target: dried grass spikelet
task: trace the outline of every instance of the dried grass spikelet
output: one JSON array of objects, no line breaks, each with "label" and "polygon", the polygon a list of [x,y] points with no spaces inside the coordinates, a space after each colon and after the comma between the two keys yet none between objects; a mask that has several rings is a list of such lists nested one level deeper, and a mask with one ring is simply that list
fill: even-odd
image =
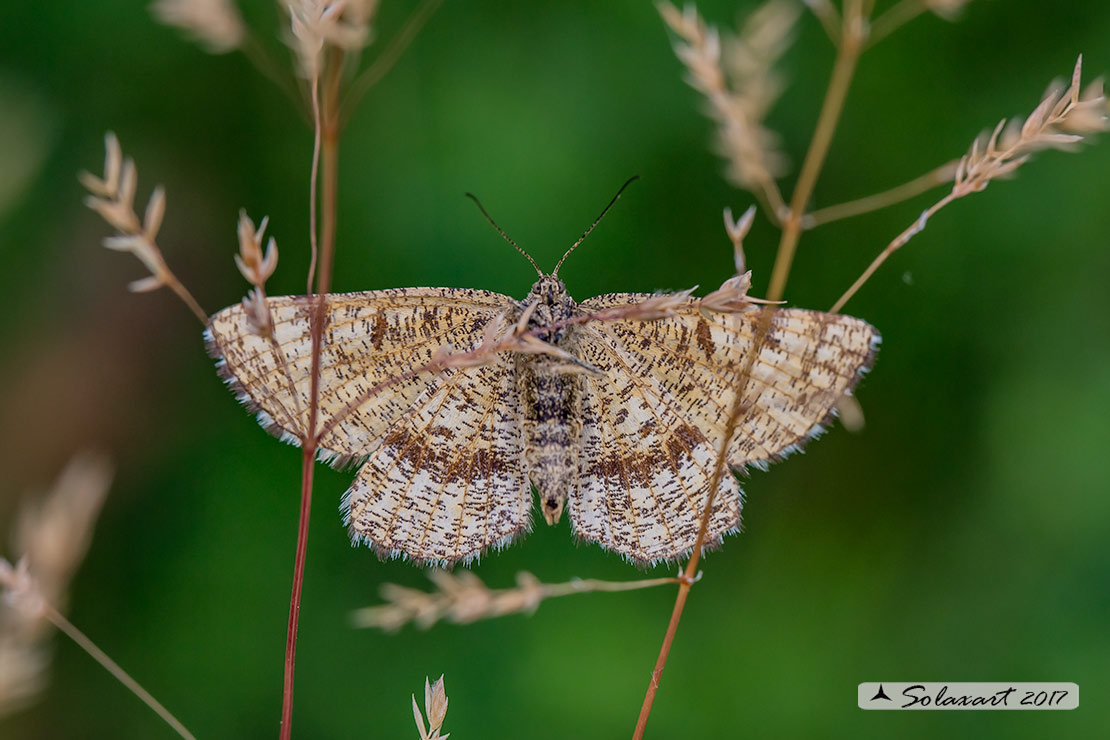
[{"label": "dried grass spikelet", "polygon": [[[623,320],[650,321],[671,317],[688,302],[696,287],[681,291],[656,294],[636,303],[613,307],[547,325],[528,329],[528,323],[538,303],[533,303],[524,310],[512,329],[499,338],[505,326],[504,320],[499,317],[487,323],[480,344],[470,351],[456,351],[450,343],[437,348],[428,364],[419,369],[439,372],[451,368],[457,369],[482,366],[494,361],[499,354],[507,352],[522,354],[545,354],[559,359],[562,363],[551,368],[556,372],[602,374],[601,370],[559,347],[540,339],[540,335],[574,324],[601,321]],[[761,302],[758,298],[749,301]]]},{"label": "dried grass spikelet", "polygon": [[275,270],[278,259],[276,240],[271,236],[263,253],[262,244],[268,223],[268,215],[256,226],[242,209],[236,229],[240,251],[234,258],[236,265],[243,276],[254,286],[263,286]]},{"label": "dried grass spikelet", "polygon": [[0,718],[25,706],[45,687],[49,656],[40,615],[43,602],[28,571],[26,558],[22,559],[14,566],[7,559],[0,558],[0,646]]},{"label": "dried grass spikelet", "polygon": [[743,241],[749,232],[754,221],[755,207],[751,206],[743,213],[739,219],[735,219],[732,215],[731,209],[727,207],[723,210],[723,215],[726,232],[734,247],[734,265],[738,275],[746,272],[746,259],[743,247]]},{"label": "dried grass spikelet", "polygon": [[800,6],[790,0],[770,0],[759,7],[747,17],[738,35],[726,34],[723,38],[723,65],[739,104],[756,121],[763,121],[786,88],[785,77],[774,67],[793,43],[795,26],[801,13]]},{"label": "dried grass spikelet", "polygon": [[158,21],[165,25],[180,29],[211,53],[218,54],[228,53],[240,48],[246,36],[246,28],[237,6],[230,0],[158,0],[150,6],[150,11]]},{"label": "dried grass spikelet", "polygon": [[958,197],[984,190],[992,180],[1010,175],[1036,152],[1047,149],[1071,149],[1091,134],[1108,130],[1107,108],[1102,79],[1097,79],[1083,88],[1081,84],[1082,55],[1075,64],[1069,87],[1065,88],[1059,83],[1053,83],[1032,113],[1025,119],[1002,120],[991,133],[981,135],[973,143],[969,152],[959,161],[951,195]]},{"label": "dried grass spikelet", "polygon": [[294,0],[286,5],[289,16],[291,35],[287,41],[294,51],[298,61],[298,73],[306,79],[318,78],[322,70],[325,46],[331,46],[350,53],[358,52],[370,43],[372,36],[371,25],[378,7],[378,0]]},{"label": "dried grass spikelet", "polygon": [[165,213],[166,201],[164,190],[160,185],[153,190],[141,222],[134,209],[134,201],[137,184],[137,170],[131,158],[124,159],[118,138],[110,131],[105,136],[105,162],[103,179],[83,171],[79,173],[79,181],[92,194],[85,199],[86,205],[95,211],[119,233],[103,240],[103,244],[110,249],[132,253],[150,272],[150,276],[131,282],[128,287],[133,292],[149,292],[165,286],[170,288],[189,308],[203,324],[207,324],[207,315],[189,292],[168,267],[158,246],[156,240]]},{"label": "dried grass spikelet", "polygon": [[672,317],[678,309],[686,304],[697,286],[685,290],[668,293],[662,293],[654,295],[638,303],[614,310],[611,318],[615,319],[649,321]]},{"label": "dried grass spikelet", "polygon": [[419,731],[421,740],[446,740],[450,734],[440,734],[448,706],[448,698],[445,691],[444,678],[442,674],[433,685],[426,676],[424,696],[425,700],[425,713],[427,717],[427,727],[414,694],[412,697],[412,705],[415,722]]},{"label": "dried grass spikelet", "polygon": [[87,551],[94,523],[105,498],[111,479],[111,467],[104,457],[85,453],[73,459],[44,497],[23,507],[18,514],[12,539],[13,550],[20,554],[16,565],[0,557],[0,716],[24,705],[43,687],[49,662],[46,642],[47,624],[42,618],[47,609],[62,609],[70,579]]},{"label": "dried grass spikelet", "polygon": [[663,18],[680,39],[675,45],[675,53],[687,68],[689,83],[705,96],[709,104],[709,115],[718,123],[717,148],[728,161],[728,178],[738,186],[756,192],[764,192],[777,213],[783,204],[773,180],[787,170],[788,161],[780,146],[779,137],[762,123],[784,89],[784,80],[773,68],[791,43],[800,8],[788,0],[769,0],[751,14],[738,36],[727,35],[722,43],[719,30],[706,24],[692,4],[683,11],[668,3],[659,3],[657,7]]},{"label": "dried grass spikelet", "polygon": [[49,657],[45,646],[36,641],[28,639],[6,625],[7,620],[0,616],[0,717],[10,714],[26,706],[45,688]]},{"label": "dried grass spikelet", "polygon": [[699,300],[699,309],[704,312],[738,312],[746,310],[753,304],[748,299],[747,294],[751,286],[751,271],[746,269],[746,259],[743,248],[743,240],[749,232],[755,216],[755,209],[753,205],[738,219],[734,219],[729,208],[724,209],[724,220],[726,231],[733,246],[736,273],[717,289]]},{"label": "dried grass spikelet", "polygon": [[65,468],[45,497],[21,510],[13,535],[13,546],[30,564],[43,596],[56,607],[61,605],[65,589],[79,563],[83,560],[91,540],[92,529],[107,493],[112,476],[111,464],[102,455],[87,453],[75,457]]},{"label": "dried grass spikelet", "polygon": [[276,269],[278,258],[276,240],[271,236],[263,253],[262,244],[265,231],[268,224],[268,217],[264,217],[257,227],[247,215],[245,211],[241,210],[237,228],[239,251],[234,257],[236,265],[242,275],[252,286],[242,303],[250,329],[260,336],[271,338],[273,334],[273,323],[271,311],[266,297],[265,284]]},{"label": "dried grass spikelet", "polygon": [[538,303],[534,303],[526,308],[511,330],[499,339],[506,322],[501,317],[497,317],[486,325],[481,343],[475,349],[465,352],[456,352],[450,344],[439,347],[434,353],[428,368],[437,372],[449,368],[464,368],[482,366],[494,361],[499,354],[509,352],[524,354],[546,354],[562,361],[568,371],[583,371],[597,373],[601,371],[566,351],[538,338],[537,334],[546,331],[547,327],[529,330],[527,324]]},{"label": "dried grass spikelet", "polygon": [[462,570],[454,574],[433,568],[426,573],[436,588],[435,592],[427,592],[390,583],[382,584],[381,593],[386,605],[363,608],[352,613],[352,621],[356,627],[374,627],[393,632],[411,622],[421,629],[427,629],[439,621],[446,620],[459,624],[469,623],[483,619],[514,613],[532,613],[542,599],[542,584],[530,573],[522,572],[517,575],[517,588],[498,590],[489,589],[473,572]]},{"label": "dried grass spikelet", "polygon": [[79,173],[80,182],[92,193],[84,202],[119,232],[116,236],[106,238],[103,243],[108,248],[132,253],[151,273],[148,277],[129,283],[129,289],[134,292],[148,292],[168,284],[169,271],[155,241],[165,212],[165,195],[162,187],[158,186],[152,191],[142,222],[133,209],[137,183],[137,173],[133,160],[123,158],[119,142],[114,133],[108,132],[105,137],[106,153],[104,178],[100,179],[86,172]]},{"label": "dried grass spikelet", "polygon": [[687,289],[668,293],[656,293],[639,302],[605,309],[580,317],[584,321],[601,321],[624,320],[650,321],[672,317],[679,308],[685,305],[698,286]]},{"label": "dried grass spikelet", "polygon": [[941,18],[951,21],[956,19],[965,7],[971,0],[922,0],[925,8]]},{"label": "dried grass spikelet", "polygon": [[755,298],[748,295],[751,285],[751,271],[746,269],[746,261],[743,248],[743,241],[750,229],[755,215],[755,207],[751,206],[739,219],[734,219],[729,208],[724,209],[724,219],[726,231],[733,245],[734,257],[735,275],[724,281],[721,286],[698,301],[699,309],[704,315],[708,312],[727,313],[737,313],[750,310],[756,305],[775,305],[783,302]]},{"label": "dried grass spikelet", "polygon": [[859,277],[831,307],[830,312],[837,313],[850,300],[888,258],[925,229],[930,219],[940,210],[954,201],[971,194],[983,191],[992,180],[1010,176],[1036,152],[1046,149],[1073,149],[1090,135],[1108,130],[1107,103],[1100,78],[1083,88],[1081,84],[1082,56],[1075,64],[1069,87],[1053,82],[1039,104],[1026,119],[1002,120],[990,134],[983,134],[974,141],[969,152],[958,162],[951,191],[927,209],[906,229],[891,241],[872,261]]},{"label": "dried grass spikelet", "polygon": [[394,632],[410,622],[424,630],[443,620],[461,624],[516,613],[533,613],[544,599],[581,593],[629,591],[677,583],[679,578],[668,577],[622,582],[613,582],[590,579],[575,579],[566,583],[544,584],[529,572],[517,573],[515,588],[494,590],[489,588],[472,572],[464,570],[453,573],[432,568],[426,573],[437,589],[429,592],[388,583],[382,585],[381,594],[386,604],[356,610],[351,616],[353,626],[377,628]]}]

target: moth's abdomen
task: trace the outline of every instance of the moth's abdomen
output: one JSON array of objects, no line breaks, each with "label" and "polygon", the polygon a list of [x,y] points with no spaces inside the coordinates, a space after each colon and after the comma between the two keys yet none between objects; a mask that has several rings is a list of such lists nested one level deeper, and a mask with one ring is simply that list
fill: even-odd
[{"label": "moth's abdomen", "polygon": [[560,518],[569,489],[577,474],[581,427],[580,409],[581,377],[575,373],[560,372],[557,368],[559,361],[548,356],[521,356],[518,362],[518,379],[523,415],[524,448],[525,462],[532,482],[538,492],[542,511],[549,524],[555,524]]}]

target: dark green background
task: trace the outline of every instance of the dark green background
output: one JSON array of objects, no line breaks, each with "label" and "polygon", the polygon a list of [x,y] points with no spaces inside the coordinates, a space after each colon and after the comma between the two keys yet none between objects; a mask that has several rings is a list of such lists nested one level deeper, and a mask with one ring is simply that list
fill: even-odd
[{"label": "dark green background", "polygon": [[[1110,554],[1110,150],[1104,142],[1075,154],[1045,153],[1009,181],[947,208],[847,306],[884,332],[878,364],[859,390],[868,428],[856,437],[837,427],[806,452],[747,482],[746,531],[709,557],[687,608],[649,727],[651,737],[1097,737],[1110,726]],[[0,218],[0,260],[6,320],[0,323],[0,463],[4,472],[0,520],[9,522],[25,489],[46,484],[75,451],[93,444],[113,454],[119,474],[72,593],[71,617],[201,737],[272,738],[278,729],[282,660],[297,518],[299,454],[264,434],[218,382],[194,320],[169,293],[126,294],[139,264],[98,245],[109,229],[82,206],[77,169],[100,170],[103,131],[114,129],[139,166],[141,201],[157,181],[167,185],[168,211],[160,242],[170,262],[210,312],[238,300],[246,289],[232,263],[238,209],[269,216],[282,253],[271,293],[302,292],[306,257],[309,133],[286,99],[238,56],[210,57],[153,22],[140,2],[7,3],[0,21],[0,120],[30,108],[45,151],[41,167]],[[389,77],[365,100],[343,140],[336,290],[418,285],[480,287],[522,297],[533,272],[488,226],[462,192],[475,191],[507,231],[549,269],[629,175],[643,176],[562,271],[572,295],[717,285],[732,268],[720,209],[743,210],[752,200],[723,182],[700,99],[686,84],[659,17],[649,2],[447,2]],[[408,699],[428,675],[446,674],[452,738],[628,737],[674,600],[670,589],[619,595],[587,595],[546,603],[535,615],[386,635],[347,627],[348,611],[377,601],[379,583],[425,584],[418,569],[350,548],[336,510],[351,474],[320,470],[313,508],[298,665],[295,729],[300,738],[415,737]],[[1050,78],[1067,75],[1081,51],[1091,78],[1110,67],[1110,6],[1102,0],[975,2],[954,26],[927,15],[865,55],[815,201],[827,205],[894,186],[962,153],[979,130],[1032,109]],[[58,640],[50,686],[37,706],[0,722],[3,738],[170,737],[172,733],[71,643]],[[856,683],[876,680],[1075,681],[1083,688],[1080,709],[1062,713],[874,713],[855,708]],[[826,308],[890,239],[941,193],[805,234],[787,294],[793,305]],[[635,578],[642,574],[596,546],[575,546],[564,518],[474,568],[489,585],[508,586],[519,569],[552,583],[576,577]],[[792,82],[770,121],[799,162],[819,106],[833,54],[815,19],[804,16],[796,46],[782,66]],[[777,233],[759,219],[746,247],[759,295],[765,289]],[[414,4],[385,2],[378,37],[388,40]],[[277,22],[271,3],[249,3],[251,23],[268,37]],[[702,2],[710,20],[731,24],[738,2]],[[27,153],[21,138],[7,133],[0,152]]]}]

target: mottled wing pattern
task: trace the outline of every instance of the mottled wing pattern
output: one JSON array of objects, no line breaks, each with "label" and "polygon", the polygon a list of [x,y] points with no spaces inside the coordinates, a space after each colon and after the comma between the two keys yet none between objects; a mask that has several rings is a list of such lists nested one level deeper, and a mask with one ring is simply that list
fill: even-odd
[{"label": "mottled wing pattern", "polygon": [[[578,356],[603,371],[603,376],[584,375],[582,400],[583,434],[576,489],[568,498],[568,510],[576,536],[597,542],[643,565],[678,557],[693,547],[713,470],[715,451],[704,435],[682,415],[671,393],[658,376],[639,374],[631,363],[629,350],[620,340],[584,332],[578,348]],[[717,544],[724,533],[737,530],[740,524],[740,496],[734,476],[723,475],[715,501],[707,547]]]},{"label": "mottled wing pattern", "polygon": [[[523,469],[520,412],[512,365],[505,357],[482,367],[448,370],[440,374],[421,373],[392,384],[381,386],[428,362],[437,348],[450,344],[460,352],[477,346],[489,321],[516,313],[515,303],[507,297],[486,291],[422,288],[328,295],[327,319],[321,353],[319,425],[335,424],[320,440],[324,457],[340,461],[368,458],[343,500],[343,512],[353,538],[372,546],[380,553],[445,564],[472,558],[488,547],[500,544],[530,527],[530,489]],[[251,333],[241,306],[229,307],[212,318],[208,333],[210,347],[243,400],[258,409],[261,423],[291,441],[307,426],[311,374],[310,305],[305,297],[270,298],[274,327],[274,342]]]},{"label": "mottled wing pattern", "polygon": [[[439,347],[450,344],[460,351],[476,346],[488,321],[515,309],[511,298],[487,291],[439,288],[410,288],[328,295],[327,318],[321,351],[319,429],[340,415],[343,419],[321,439],[320,448],[343,463],[369,454],[382,439],[387,427],[407,410],[417,397],[438,379],[426,372],[393,383],[407,372],[426,364]],[[218,359],[221,372],[246,404],[259,411],[259,421],[269,430],[292,442],[306,430],[311,384],[310,299],[304,296],[268,298],[274,324],[273,342],[252,332],[241,304],[229,307],[212,317],[207,334],[211,353]]]},{"label": "mottled wing pattern", "polygon": [[[577,353],[605,374],[586,378],[585,415],[592,417],[592,444],[585,444],[577,500],[569,509],[577,533],[641,562],[677,558],[692,549],[715,455],[720,446],[728,414],[738,389],[745,353],[754,340],[758,312],[702,314],[691,300],[671,318],[654,321],[617,321],[589,323],[579,331]],[[880,336],[868,323],[850,317],[795,309],[777,310],[745,390],[747,408],[729,448],[727,461],[732,468],[765,464],[785,456],[820,431],[836,402],[869,367]],[[726,474],[716,500],[706,543],[711,545],[739,525],[740,502],[734,477]],[[579,305],[584,313],[642,301],[648,294],[613,294],[593,298]]]},{"label": "mottled wing pattern", "polygon": [[441,382],[425,389],[405,415],[390,427],[381,445],[369,456],[344,499],[342,508],[353,539],[367,543],[383,555],[406,555],[418,561],[445,564],[470,560],[489,547],[500,547],[531,528],[531,487],[525,474],[520,403],[511,359],[502,355],[496,362],[475,368],[445,371]]}]

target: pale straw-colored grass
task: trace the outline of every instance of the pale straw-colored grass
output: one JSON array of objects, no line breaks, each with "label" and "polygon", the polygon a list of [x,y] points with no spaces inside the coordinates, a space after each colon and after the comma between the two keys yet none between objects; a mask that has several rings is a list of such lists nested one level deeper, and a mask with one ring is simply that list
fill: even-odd
[{"label": "pale straw-colored grass", "polygon": [[1058,82],[1052,83],[1038,105],[1026,118],[1002,119],[992,131],[983,133],[972,142],[970,149],[957,163],[951,191],[923,212],[913,223],[886,246],[831,308],[832,313],[839,311],[889,257],[925,229],[930,219],[941,209],[955,200],[983,191],[994,180],[1012,177],[1021,166],[1028,162],[1034,153],[1050,149],[1073,150],[1092,135],[1108,130],[1107,103],[1101,78],[1082,86],[1082,56],[1075,64],[1068,86]]},{"label": "pale straw-colored grass", "polygon": [[64,611],[69,583],[88,550],[95,521],[106,496],[112,476],[112,467],[102,455],[85,454],[74,457],[51,487],[43,494],[30,497],[18,512],[9,547],[14,556],[13,561],[0,557],[0,716],[31,701],[45,684],[49,660],[48,610]]},{"label": "pale straw-colored grass", "polygon": [[247,34],[247,30],[237,6],[232,0],[158,0],[150,6],[151,12],[159,22],[180,30],[211,53],[219,54],[231,52],[241,47]]},{"label": "pale straw-colored grass", "polygon": [[153,190],[141,221],[135,211],[134,204],[137,185],[137,170],[131,157],[124,159],[118,138],[111,131],[105,135],[106,153],[103,178],[99,178],[87,172],[79,173],[79,180],[90,193],[84,202],[117,231],[116,235],[104,239],[103,244],[110,249],[132,253],[150,273],[147,277],[131,282],[128,287],[132,292],[148,292],[167,286],[186,304],[202,324],[207,324],[207,314],[169,268],[156,241],[165,213],[166,201],[164,189],[159,185]]},{"label": "pale straw-colored grass", "polygon": [[[440,734],[448,706],[448,698],[445,691],[444,676],[441,675],[435,683],[431,683],[427,677],[425,683],[424,700],[424,714],[423,716],[414,694],[412,698],[412,706],[414,718],[421,740],[445,740],[449,737],[449,733]],[[425,714],[427,721],[425,725]]]},{"label": "pale straw-colored grass", "polygon": [[356,610],[351,616],[353,626],[377,628],[393,632],[411,623],[424,630],[441,621],[462,624],[517,613],[532,614],[544,600],[570,595],[599,592],[623,592],[679,583],[677,576],[616,582],[591,579],[574,579],[568,582],[552,584],[541,583],[531,572],[517,573],[515,588],[489,589],[476,574],[466,570],[451,572],[431,568],[426,572],[436,589],[429,592],[387,583],[380,588],[385,604]]},{"label": "pale straw-colored grass", "polygon": [[780,216],[786,207],[775,179],[787,171],[788,158],[781,149],[779,136],[765,124],[765,119],[785,88],[785,82],[774,66],[792,43],[799,7],[789,0],[769,0],[752,13],[738,35],[723,35],[716,27],[706,23],[692,3],[682,11],[663,1],[656,6],[663,19],[676,35],[675,52],[686,68],[688,82],[706,97],[709,114],[717,124],[715,149],[728,161],[727,176],[735,184],[758,195],[773,218]]}]

